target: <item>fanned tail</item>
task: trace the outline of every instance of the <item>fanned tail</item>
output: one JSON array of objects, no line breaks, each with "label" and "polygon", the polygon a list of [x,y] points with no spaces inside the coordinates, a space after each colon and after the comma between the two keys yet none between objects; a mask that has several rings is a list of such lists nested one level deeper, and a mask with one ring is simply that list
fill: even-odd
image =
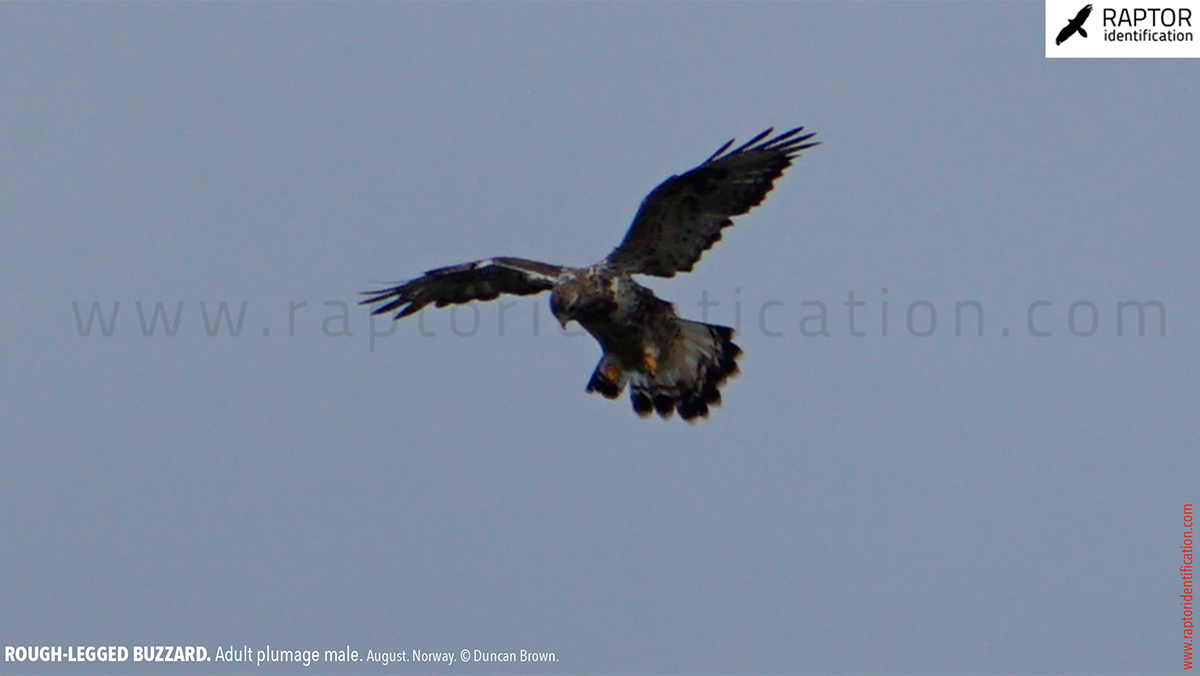
[{"label": "fanned tail", "polygon": [[732,340],[734,332],[731,328],[679,319],[681,331],[679,341],[671,347],[664,360],[653,373],[642,371],[627,374],[631,388],[631,400],[634,411],[644,418],[655,412],[665,419],[677,411],[683,420],[692,421],[708,416],[711,407],[721,405],[720,387],[739,370],[736,360],[742,351]]}]

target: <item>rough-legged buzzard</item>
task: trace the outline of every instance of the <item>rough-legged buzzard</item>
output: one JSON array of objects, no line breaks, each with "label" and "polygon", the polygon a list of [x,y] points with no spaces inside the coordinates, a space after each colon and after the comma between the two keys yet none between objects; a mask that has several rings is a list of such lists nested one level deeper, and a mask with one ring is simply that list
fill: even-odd
[{"label": "rough-legged buzzard", "polygon": [[679,318],[672,305],[632,279],[634,274],[668,277],[691,270],[702,254],[721,238],[722,229],[732,224],[731,217],[742,215],[761,203],[795,156],[818,143],[800,127],[770,138],[771,128],[730,151],[731,139],[696,168],[664,181],[644,199],[623,241],[605,259],[588,267],[575,268],[510,257],[498,257],[436,269],[394,287],[368,292],[363,304],[380,304],[372,314],[395,312],[395,319],[408,316],[431,304],[436,307],[495,298],[502,294],[530,295],[549,290],[551,310],[563,326],[577,320],[599,343],[604,353],[586,388],[613,400],[629,385],[633,408],[641,417],[656,412],[665,419],[676,411],[688,422],[707,416],[710,407],[721,403],[720,386],[739,369],[735,361],[742,350],[732,342],[733,329]]}]

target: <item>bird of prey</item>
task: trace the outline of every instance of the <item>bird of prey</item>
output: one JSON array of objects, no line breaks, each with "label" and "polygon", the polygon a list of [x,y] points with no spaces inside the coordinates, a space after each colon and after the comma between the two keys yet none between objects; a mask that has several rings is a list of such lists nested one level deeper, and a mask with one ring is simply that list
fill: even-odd
[{"label": "bird of prey", "polygon": [[1069,38],[1077,31],[1082,37],[1087,38],[1087,32],[1083,29],[1083,25],[1089,16],[1092,10],[1092,4],[1086,4],[1077,14],[1058,34],[1056,38],[1056,45],[1060,45]]},{"label": "bird of prey", "polygon": [[735,361],[742,351],[733,341],[733,329],[679,318],[672,305],[632,279],[635,274],[668,277],[691,270],[702,254],[721,238],[721,231],[732,224],[731,217],[742,215],[763,201],[775,181],[801,152],[818,144],[799,127],[772,137],[770,128],[730,151],[731,139],[698,166],[664,181],[644,199],[623,241],[604,259],[588,267],[569,267],[512,257],[497,257],[430,270],[422,276],[389,288],[366,292],[362,304],[376,305],[371,314],[395,313],[394,320],[411,315],[432,304],[436,307],[493,299],[502,294],[529,295],[551,290],[550,307],[563,327],[575,320],[598,341],[604,353],[585,389],[615,400],[628,385],[634,411],[644,418],[656,411],[664,420],[677,411],[688,422],[707,415],[721,401],[720,386],[739,369]]}]

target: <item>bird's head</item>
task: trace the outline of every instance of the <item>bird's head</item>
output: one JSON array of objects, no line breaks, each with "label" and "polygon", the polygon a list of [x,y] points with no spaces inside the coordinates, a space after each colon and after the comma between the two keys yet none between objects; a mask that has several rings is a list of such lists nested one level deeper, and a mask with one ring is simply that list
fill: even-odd
[{"label": "bird's head", "polygon": [[554,290],[550,298],[551,311],[564,330],[568,323],[578,318],[580,297],[580,290],[578,286],[570,284],[562,284]]}]

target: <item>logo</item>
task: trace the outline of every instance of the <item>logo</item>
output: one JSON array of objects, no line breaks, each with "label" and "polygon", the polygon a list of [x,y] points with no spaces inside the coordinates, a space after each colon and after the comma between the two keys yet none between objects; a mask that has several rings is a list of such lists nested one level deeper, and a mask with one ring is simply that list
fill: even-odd
[{"label": "logo", "polygon": [[1063,0],[1045,0],[1045,57],[1050,58],[1200,58],[1200,0]]},{"label": "logo", "polygon": [[1092,12],[1093,4],[1088,4],[1078,11],[1078,12],[1058,34],[1056,38],[1055,44],[1060,45],[1077,32],[1084,38],[1088,37],[1087,33],[1082,27]]}]

